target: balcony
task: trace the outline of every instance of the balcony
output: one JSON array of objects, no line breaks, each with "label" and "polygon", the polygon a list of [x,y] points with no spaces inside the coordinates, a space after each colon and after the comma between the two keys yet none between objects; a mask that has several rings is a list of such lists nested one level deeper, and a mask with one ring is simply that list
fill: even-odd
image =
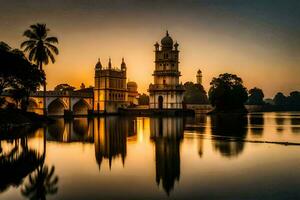
[{"label": "balcony", "polygon": [[150,84],[149,87],[148,91],[150,92],[151,91],[173,91],[171,90],[175,91],[173,90],[177,91],[181,91],[183,92],[185,90],[183,85],[181,84],[177,85],[173,85],[159,84]]}]

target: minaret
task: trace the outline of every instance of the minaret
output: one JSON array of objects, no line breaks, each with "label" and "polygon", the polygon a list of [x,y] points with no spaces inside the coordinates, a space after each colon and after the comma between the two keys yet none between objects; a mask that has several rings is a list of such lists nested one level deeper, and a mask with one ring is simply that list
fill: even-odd
[{"label": "minaret", "polygon": [[110,56],[109,59],[108,68],[111,69],[112,67],[111,60]]},{"label": "minaret", "polygon": [[197,80],[197,84],[203,85],[202,84],[202,73],[200,69],[197,71],[196,80]]},{"label": "minaret", "polygon": [[150,103],[150,109],[182,109],[183,95],[184,89],[178,78],[181,76],[179,69],[179,56],[178,43],[174,43],[167,30],[165,36],[161,40],[160,44],[156,43],[154,44],[155,52],[155,67],[153,75],[154,79],[154,83],[149,85]]},{"label": "minaret", "polygon": [[124,57],[122,58],[121,69],[122,71],[126,71],[126,63],[124,61]]}]

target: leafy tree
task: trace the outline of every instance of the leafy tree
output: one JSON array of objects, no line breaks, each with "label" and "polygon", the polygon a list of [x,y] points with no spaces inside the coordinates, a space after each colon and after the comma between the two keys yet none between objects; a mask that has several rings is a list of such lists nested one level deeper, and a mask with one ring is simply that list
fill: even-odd
[{"label": "leafy tree", "polygon": [[277,105],[287,105],[287,98],[283,93],[279,92],[278,92],[273,99],[273,100],[276,106]]},{"label": "leafy tree", "polygon": [[69,85],[69,84],[63,83],[65,84],[60,84],[55,87],[54,90],[57,91],[74,91],[75,89],[75,87]]},{"label": "leafy tree", "polygon": [[[59,54],[58,48],[54,45],[58,44],[58,40],[57,37],[48,36],[50,29],[46,28],[46,24],[42,24],[38,23],[37,24],[31,25],[29,29],[25,30],[24,34],[23,32],[23,36],[24,36],[28,39],[21,43],[21,48],[23,48],[25,52],[28,52],[28,57],[30,61],[34,61],[42,71],[43,69],[43,65],[47,65],[49,62],[49,58],[53,64],[55,62],[55,58],[54,56]],[[46,106],[45,107],[46,100],[46,81],[45,79],[43,83],[44,93],[44,109]]]},{"label": "leafy tree", "polygon": [[300,105],[300,92],[298,91],[293,91],[292,93],[291,91],[289,98],[288,96],[288,101],[289,105],[297,106]]},{"label": "leafy tree", "polygon": [[40,85],[44,82],[45,76],[44,72],[37,67],[36,65],[32,64],[27,60],[22,51],[17,49],[13,49],[3,42],[0,42],[0,95],[5,91],[10,92],[17,103],[21,102],[25,110],[30,93],[37,90]]},{"label": "leafy tree", "polygon": [[249,94],[247,104],[254,105],[263,105],[264,103],[264,94],[262,90],[263,89],[260,89],[255,87],[249,90]]},{"label": "leafy tree", "polygon": [[202,85],[198,84],[194,84],[193,82],[186,82],[184,85],[185,90],[184,95],[184,102],[188,104],[206,104],[208,103],[208,99],[205,91]]},{"label": "leafy tree", "polygon": [[224,73],[226,74],[220,74],[219,77],[215,78],[212,79],[211,84],[210,82],[211,87],[209,91],[209,101],[211,102],[212,106],[215,106],[215,110],[220,111],[230,110],[235,109],[245,109],[244,104],[247,100],[248,96],[247,89],[243,86],[243,82],[241,78],[236,75],[232,74]]},{"label": "leafy tree", "polygon": [[139,96],[138,103],[140,105],[149,105],[149,96],[148,95],[143,93],[143,94]]}]

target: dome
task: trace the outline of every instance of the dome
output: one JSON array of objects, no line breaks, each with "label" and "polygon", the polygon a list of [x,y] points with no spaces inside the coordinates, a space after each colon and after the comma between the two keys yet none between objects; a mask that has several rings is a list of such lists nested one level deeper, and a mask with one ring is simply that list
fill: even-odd
[{"label": "dome", "polygon": [[137,87],[137,83],[132,81],[131,81],[127,83],[127,87]]},{"label": "dome", "polygon": [[167,30],[166,35],[163,39],[162,37],[161,44],[163,47],[171,47],[172,49],[173,45],[173,40],[169,35]]},{"label": "dome", "polygon": [[137,83],[132,81],[131,81],[127,83],[127,86],[128,90],[133,91],[137,91]]},{"label": "dome", "polygon": [[203,72],[199,69],[197,73],[200,74]]}]

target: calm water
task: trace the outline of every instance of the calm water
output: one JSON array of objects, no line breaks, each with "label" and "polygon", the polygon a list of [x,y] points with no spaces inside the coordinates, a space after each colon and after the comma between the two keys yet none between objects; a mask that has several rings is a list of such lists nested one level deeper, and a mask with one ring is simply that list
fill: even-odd
[{"label": "calm water", "polygon": [[[137,118],[111,117],[90,119],[82,118],[69,122],[60,119],[54,124],[37,130],[28,137],[1,141],[0,174],[0,199],[27,199],[44,196],[49,199],[196,199],[300,199],[300,145],[284,145],[280,142],[300,143],[300,112],[287,112],[285,113],[256,113],[249,115],[245,118],[235,117],[228,118],[199,115],[194,118]],[[43,139],[46,131],[46,140]]]}]

